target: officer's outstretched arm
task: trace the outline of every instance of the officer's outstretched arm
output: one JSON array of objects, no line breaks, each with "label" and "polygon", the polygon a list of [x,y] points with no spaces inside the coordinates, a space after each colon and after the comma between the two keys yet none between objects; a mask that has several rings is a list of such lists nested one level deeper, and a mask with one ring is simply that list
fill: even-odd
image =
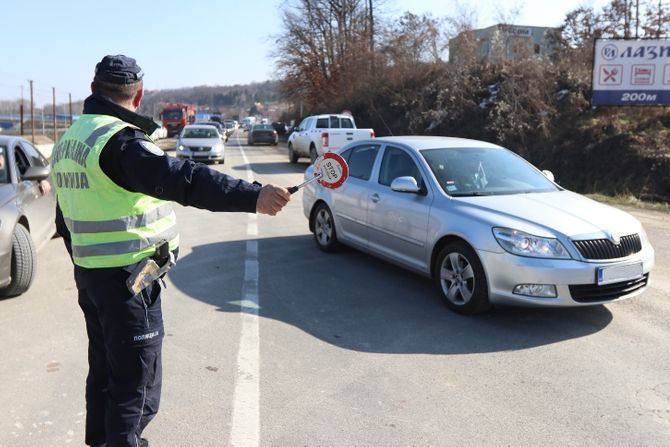
[{"label": "officer's outstretched arm", "polygon": [[269,184],[265,184],[261,189],[257,201],[256,208],[256,212],[262,214],[267,214],[273,216],[277,214],[288,202],[291,198],[291,196],[286,188]]}]

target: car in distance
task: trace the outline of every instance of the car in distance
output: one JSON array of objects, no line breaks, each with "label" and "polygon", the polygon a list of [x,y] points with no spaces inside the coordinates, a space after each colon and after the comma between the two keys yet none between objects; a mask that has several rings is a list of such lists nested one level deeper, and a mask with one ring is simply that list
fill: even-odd
[{"label": "car in distance", "polygon": [[193,123],[195,124],[206,125],[215,126],[218,131],[220,135],[224,137],[224,142],[228,142],[228,134],[224,125],[220,122],[216,121],[213,121],[209,120],[211,121],[200,121]]},{"label": "car in distance", "polygon": [[37,251],[56,234],[55,221],[56,198],[53,186],[46,189],[40,182],[48,179],[50,170],[48,161],[30,142],[22,138],[13,136],[0,136],[0,296],[17,296],[28,290],[36,273]]},{"label": "car in distance", "polygon": [[184,127],[177,140],[176,147],[176,157],[205,162],[224,163],[225,159],[224,136],[221,135],[216,127],[209,124],[192,124]]},{"label": "car in distance", "polygon": [[271,124],[253,124],[247,134],[247,144],[252,145],[262,143],[277,145],[278,143],[278,136],[276,131]]},{"label": "car in distance", "polygon": [[224,120],[223,124],[225,128],[226,134],[228,136],[232,135],[236,129],[236,125],[234,120]]},{"label": "car in distance", "polygon": [[351,142],[375,137],[374,129],[370,128],[366,129],[357,128],[352,116],[348,114],[325,114],[305,117],[288,137],[287,143],[289,163],[296,164],[300,157],[309,157],[311,163],[326,152],[336,151]]},{"label": "car in distance", "polygon": [[[434,279],[446,306],[460,314],[473,314],[486,311],[494,304],[541,306],[581,306],[607,303],[641,294],[646,289],[654,262],[654,251],[640,222],[629,214],[564,189],[550,179],[554,174],[540,171],[510,150],[485,142],[458,138],[409,136],[371,139],[350,144],[338,151],[349,164],[349,178],[339,189],[327,189],[312,181],[303,190],[303,208],[318,247],[327,252],[336,250],[341,243],[357,248]],[[305,180],[313,177],[313,165],[305,171]]]},{"label": "car in distance", "polygon": [[158,127],[153,131],[151,135],[150,134],[151,139],[155,141],[160,139],[164,139],[168,137],[168,132],[166,127],[161,123],[156,123]]}]

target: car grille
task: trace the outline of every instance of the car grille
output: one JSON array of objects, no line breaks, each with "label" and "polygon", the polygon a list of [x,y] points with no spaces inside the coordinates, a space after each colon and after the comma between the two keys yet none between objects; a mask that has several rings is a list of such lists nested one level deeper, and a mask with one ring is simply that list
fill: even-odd
[{"label": "car grille", "polygon": [[190,150],[194,152],[200,152],[209,151],[212,149],[209,147],[190,147]]},{"label": "car grille", "polygon": [[645,287],[648,282],[648,274],[639,278],[622,282],[603,285],[590,284],[586,285],[570,285],[569,288],[572,298],[576,301],[582,303],[586,303],[613,300],[632,293]]},{"label": "car grille", "polygon": [[597,259],[595,260],[622,258],[638,252],[642,249],[639,234],[633,234],[621,237],[620,244],[616,245],[607,239],[600,239],[572,241],[575,246],[579,251],[582,256],[586,259]]}]

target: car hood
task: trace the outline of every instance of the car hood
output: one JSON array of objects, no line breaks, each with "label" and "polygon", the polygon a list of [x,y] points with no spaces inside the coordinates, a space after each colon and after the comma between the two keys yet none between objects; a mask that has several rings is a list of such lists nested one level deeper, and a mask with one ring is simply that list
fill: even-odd
[{"label": "car hood", "polygon": [[222,143],[221,139],[215,138],[180,138],[180,144],[187,146],[214,146]]},{"label": "car hood", "polygon": [[476,218],[488,220],[491,225],[512,228],[528,232],[537,236],[554,237],[561,235],[576,239],[607,238],[608,234],[615,233],[620,236],[639,232],[641,226],[638,220],[624,211],[602,204],[570,191],[556,191],[558,192],[471,197],[453,199],[461,205],[468,205],[467,210],[457,205],[460,210],[468,214],[474,214]]}]

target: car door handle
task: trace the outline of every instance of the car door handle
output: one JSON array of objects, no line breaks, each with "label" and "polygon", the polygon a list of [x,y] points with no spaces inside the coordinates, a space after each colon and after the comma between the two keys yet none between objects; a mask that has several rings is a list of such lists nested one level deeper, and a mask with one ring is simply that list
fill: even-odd
[{"label": "car door handle", "polygon": [[380,196],[376,193],[375,193],[371,195],[371,198],[372,202],[376,203],[379,202],[380,198]]}]

